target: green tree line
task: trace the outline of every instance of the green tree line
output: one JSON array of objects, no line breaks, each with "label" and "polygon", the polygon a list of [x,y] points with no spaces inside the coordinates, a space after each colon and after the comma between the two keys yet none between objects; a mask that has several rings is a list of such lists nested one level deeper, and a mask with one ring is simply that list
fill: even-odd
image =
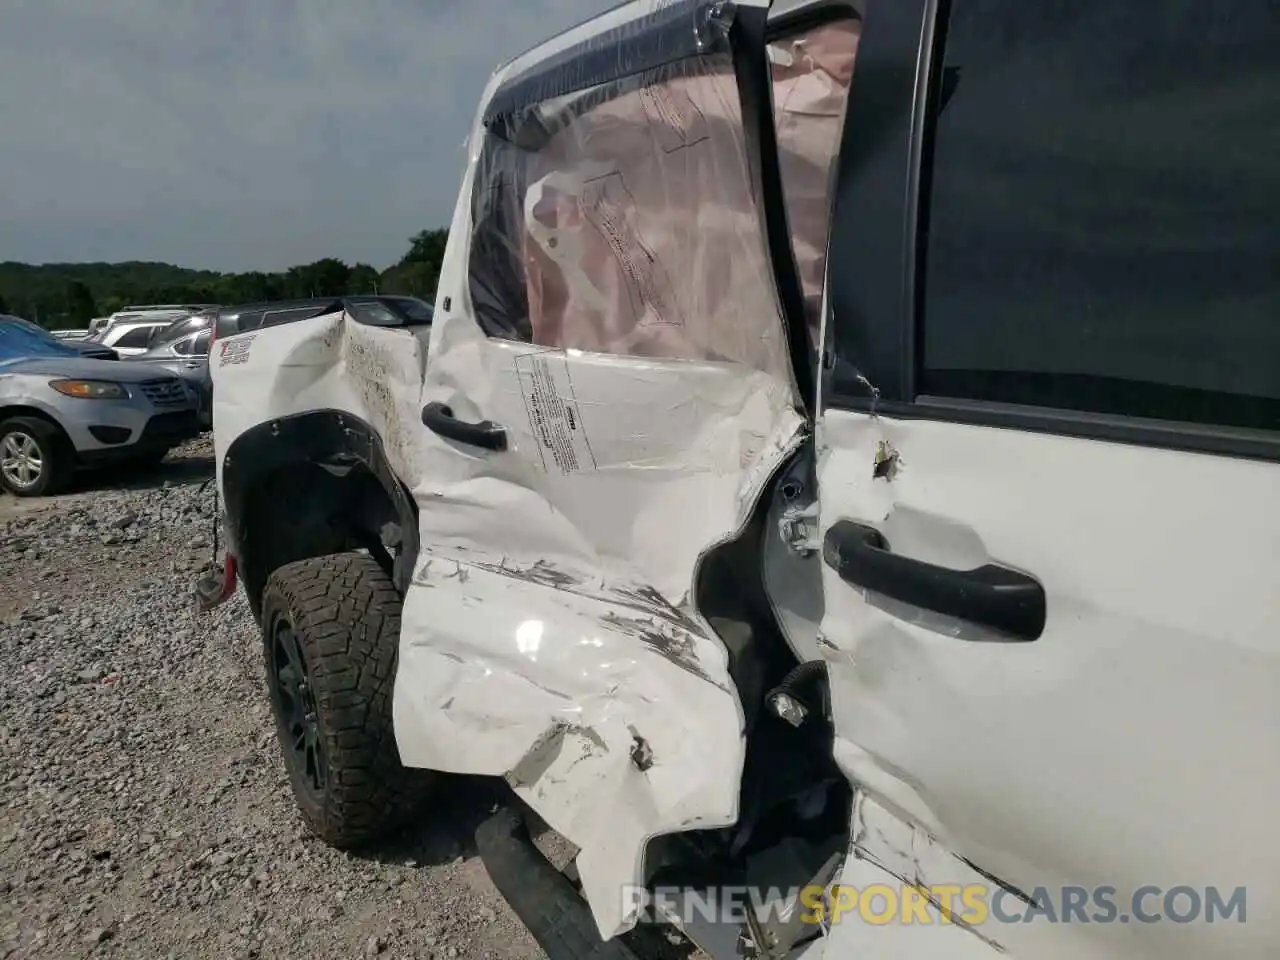
[{"label": "green tree line", "polygon": [[219,273],[153,262],[30,264],[0,261],[0,312],[20,316],[52,329],[84,328],[95,317],[108,315],[130,304],[163,303],[210,303],[227,305],[250,302],[350,294],[403,294],[433,299],[447,237],[447,229],[423,230],[409,240],[409,248],[397,263],[381,271],[366,263],[350,265],[339,259],[327,258],[278,272]]}]

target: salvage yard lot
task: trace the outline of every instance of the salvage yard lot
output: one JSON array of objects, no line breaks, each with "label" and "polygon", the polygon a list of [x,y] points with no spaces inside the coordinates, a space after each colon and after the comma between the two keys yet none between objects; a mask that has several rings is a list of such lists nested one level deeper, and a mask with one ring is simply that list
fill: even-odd
[{"label": "salvage yard lot", "polygon": [[69,494],[41,502],[0,496],[0,901],[0,960],[43,957],[317,957],[530,958],[542,955],[493,888],[470,848],[471,831],[492,805],[488,788],[447,785],[420,827],[357,857],[333,851],[304,833],[286,783],[264,688],[260,641],[243,598],[198,617],[189,590],[195,570],[210,557],[214,498],[212,449],[206,437],[176,452],[159,469],[131,475],[85,477]]}]

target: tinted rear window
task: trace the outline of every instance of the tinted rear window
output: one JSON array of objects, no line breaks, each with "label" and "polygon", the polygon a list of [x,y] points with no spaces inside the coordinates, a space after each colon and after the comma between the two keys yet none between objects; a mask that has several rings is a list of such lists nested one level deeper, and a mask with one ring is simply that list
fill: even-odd
[{"label": "tinted rear window", "polygon": [[117,348],[144,348],[149,346],[157,328],[153,327],[138,327],[124,333],[113,341],[111,345]]},{"label": "tinted rear window", "polygon": [[207,315],[201,315],[178,321],[160,331],[152,341],[152,346],[157,346],[173,342],[208,327],[211,317]]},{"label": "tinted rear window", "polygon": [[954,4],[947,34],[930,203],[921,392],[940,396],[1234,427],[1280,429],[1280,116],[1280,8],[1267,0],[1200,5],[1168,0],[1138,4],[1093,0],[1047,5],[1014,0]]},{"label": "tinted rear window", "polygon": [[408,319],[411,323],[430,324],[433,318],[433,309],[431,305],[418,298],[389,298],[390,305]]}]

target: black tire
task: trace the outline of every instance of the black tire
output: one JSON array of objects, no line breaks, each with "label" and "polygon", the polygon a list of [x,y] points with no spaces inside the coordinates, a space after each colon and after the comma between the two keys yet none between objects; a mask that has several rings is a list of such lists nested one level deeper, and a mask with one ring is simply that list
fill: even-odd
[{"label": "black tire", "polygon": [[[59,427],[52,423],[35,417],[19,416],[0,421],[0,486],[19,497],[32,497],[52,495],[64,488],[73,474],[74,462],[69,443]],[[20,474],[25,472],[15,456],[20,451],[34,451],[40,465],[34,480],[29,483],[20,482]],[[30,465],[32,456],[23,456],[22,464]]]},{"label": "black tire", "polygon": [[[293,562],[272,572],[263,591],[261,617],[268,682],[280,745],[297,805],[308,828],[332,847],[348,849],[372,842],[402,824],[429,780],[426,772],[406,769],[400,763],[392,726],[392,696],[396,670],[402,601],[390,578],[372,557],[363,554],[344,553]],[[303,677],[300,686],[294,679],[300,667]]]}]

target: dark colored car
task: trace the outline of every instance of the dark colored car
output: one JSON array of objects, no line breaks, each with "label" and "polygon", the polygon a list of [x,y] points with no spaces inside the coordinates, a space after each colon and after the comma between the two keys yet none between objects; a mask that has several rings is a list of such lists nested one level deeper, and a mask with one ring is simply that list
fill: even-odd
[{"label": "dark colored car", "polygon": [[183,379],[195,390],[199,398],[198,418],[204,427],[211,426],[211,383],[208,374],[208,357],[214,316],[211,311],[175,321],[155,336],[150,347],[142,354],[129,358],[127,362],[151,364]]},{"label": "dark colored car", "polygon": [[[149,351],[180,341],[200,332],[210,329],[218,311],[217,307],[207,308],[196,314],[175,320],[152,337],[149,346]],[[207,341],[202,352],[207,353]]]}]

